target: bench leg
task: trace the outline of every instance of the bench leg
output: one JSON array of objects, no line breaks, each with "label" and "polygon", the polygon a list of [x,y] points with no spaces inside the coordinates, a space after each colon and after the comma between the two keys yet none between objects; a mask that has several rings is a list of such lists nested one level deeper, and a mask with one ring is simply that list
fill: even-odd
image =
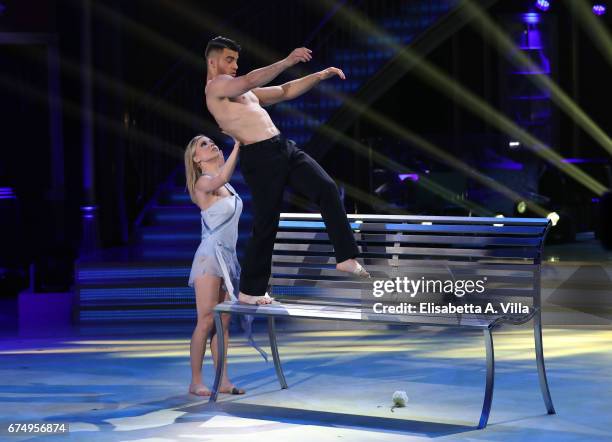
[{"label": "bench leg", "polygon": [[542,329],[541,322],[541,314],[539,311],[534,317],[534,332],[536,356],[539,379],[540,386],[542,394],[547,410],[548,414],[555,414],[555,410],[552,401],[546,375],[543,351]]},{"label": "bench leg", "polygon": [[277,346],[275,324],[274,317],[270,316],[268,318],[268,330],[271,349],[277,377],[282,389],[288,389],[282,368]]},{"label": "bench leg", "polygon": [[494,384],[494,350],[493,346],[492,331],[489,329],[483,330],[485,343],[487,364],[486,387],[482,410],[478,428],[481,429],[486,427],[489,417],[491,407]]},{"label": "bench leg", "polygon": [[209,402],[216,402],[220,385],[225,362],[225,352],[223,327],[220,312],[214,312],[214,319],[216,331],[217,339],[217,347],[218,360],[213,388],[210,395]]}]

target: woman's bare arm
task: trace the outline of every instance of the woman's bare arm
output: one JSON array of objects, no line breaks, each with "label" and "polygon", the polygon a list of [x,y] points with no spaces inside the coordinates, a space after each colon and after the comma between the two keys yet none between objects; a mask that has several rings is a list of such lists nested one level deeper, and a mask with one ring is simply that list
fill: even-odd
[{"label": "woman's bare arm", "polygon": [[240,142],[235,141],[234,147],[223,167],[221,168],[221,172],[216,176],[212,177],[204,175],[196,182],[196,189],[205,192],[211,192],[221,187],[229,181],[235,169],[237,163],[240,147]]}]

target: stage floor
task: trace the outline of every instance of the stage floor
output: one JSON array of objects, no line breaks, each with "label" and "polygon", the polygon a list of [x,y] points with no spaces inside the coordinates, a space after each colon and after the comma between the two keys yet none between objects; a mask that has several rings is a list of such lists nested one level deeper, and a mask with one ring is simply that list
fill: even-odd
[{"label": "stage floor", "polygon": [[[561,441],[612,440],[612,431],[609,420],[612,415],[612,328],[605,326],[545,326],[544,341],[548,375],[557,415],[547,416],[539,389],[531,328],[502,328],[494,334],[496,354],[496,380],[490,424],[484,431],[475,429],[482,403],[485,371],[483,340],[481,333],[437,329],[289,331],[280,334],[280,347],[289,389],[280,391],[272,363],[266,363],[236,334],[230,349],[230,378],[248,391],[245,396],[222,395],[217,409],[210,407],[205,400],[186,394],[189,378],[188,341],[190,330],[184,326],[141,326],[129,328],[105,327],[78,330],[55,337],[3,337],[0,343],[0,414],[3,422],[70,422],[70,435],[34,439],[101,441],[309,441],[402,441],[441,438],[445,440]],[[395,390],[405,390],[410,398],[406,407],[391,411],[391,396]],[[208,386],[212,382],[209,357],[205,364]],[[32,440],[32,436],[13,436],[6,440]],[[260,342],[266,343],[264,334],[257,335]]]},{"label": "stage floor", "polygon": [[[42,325],[0,331],[0,422],[69,422],[70,436],[46,437],[50,440],[116,441],[310,441],[405,441],[412,440],[563,441],[612,440],[612,281],[612,254],[589,240],[570,246],[548,246],[542,269],[544,348],[549,382],[557,415],[548,416],[540,392],[534,354],[532,329],[528,326],[500,328],[494,332],[496,372],[492,411],[487,429],[476,430],[484,393],[485,359],[482,333],[460,330],[427,328],[387,329],[383,327],[364,329],[361,324],[307,321],[279,322],[279,343],[289,390],[280,390],[272,363],[265,363],[238,332],[233,334],[230,351],[230,377],[235,384],[248,390],[245,396],[222,395],[214,408],[204,399],[186,394],[190,375],[188,355],[192,325],[135,324],[131,326],[113,325],[50,330]],[[405,390],[410,398],[406,407],[391,411],[391,397],[395,390]],[[211,360],[208,354],[205,363],[206,384],[212,383]],[[11,436],[8,441],[33,440],[33,436]],[[265,345],[267,336],[260,332],[256,340]]]}]

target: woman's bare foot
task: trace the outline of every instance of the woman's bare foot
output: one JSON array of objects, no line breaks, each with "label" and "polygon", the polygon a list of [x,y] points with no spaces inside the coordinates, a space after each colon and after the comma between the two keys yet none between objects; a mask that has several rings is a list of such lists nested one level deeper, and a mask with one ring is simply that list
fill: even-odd
[{"label": "woman's bare foot", "polygon": [[340,271],[346,272],[352,274],[361,278],[370,278],[370,274],[361,266],[361,264],[354,259],[348,259],[336,265],[336,269]]},{"label": "woman's bare foot", "polygon": [[246,304],[257,305],[271,304],[275,299],[270,297],[267,293],[262,296],[255,296],[247,295],[241,292],[240,292],[238,298],[239,302]]},{"label": "woman's bare foot", "polygon": [[200,383],[193,384],[192,382],[189,387],[189,393],[198,396],[209,396],[211,395],[211,391],[204,385]]}]

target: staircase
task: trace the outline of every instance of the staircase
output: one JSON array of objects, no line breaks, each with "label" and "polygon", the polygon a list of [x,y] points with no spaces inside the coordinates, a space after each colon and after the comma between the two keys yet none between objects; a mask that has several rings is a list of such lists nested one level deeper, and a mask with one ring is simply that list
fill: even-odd
[{"label": "staircase", "polygon": [[[322,84],[319,88],[289,102],[282,103],[272,108],[271,114],[277,126],[287,137],[292,139],[300,146],[306,146],[321,125],[329,122],[331,116],[343,106],[343,100],[336,92],[346,95],[354,96],[381,68],[391,61],[396,54],[384,45],[388,42],[383,39],[363,33],[358,27],[347,29],[334,29],[318,44],[322,47],[315,48],[316,60],[324,60],[327,65],[309,66],[309,69],[322,69],[331,65],[341,68],[346,75],[347,80],[331,79]],[[413,0],[409,1],[376,1],[349,2],[349,6],[370,19],[382,30],[391,36],[392,43],[403,45],[410,44],[450,12],[459,0]]]}]

